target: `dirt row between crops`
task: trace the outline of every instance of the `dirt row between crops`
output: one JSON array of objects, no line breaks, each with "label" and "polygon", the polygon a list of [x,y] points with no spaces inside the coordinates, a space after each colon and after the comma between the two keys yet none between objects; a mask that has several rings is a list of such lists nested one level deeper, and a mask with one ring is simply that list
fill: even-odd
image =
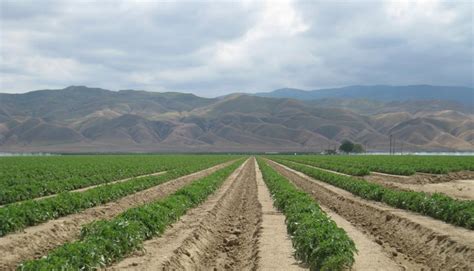
[{"label": "dirt row between crops", "polygon": [[[355,261],[351,269],[354,271],[377,271],[375,270],[393,271],[404,270],[404,267],[400,264],[394,261],[386,251],[384,251],[382,246],[367,236],[348,221],[330,209],[320,204],[321,209],[341,228],[343,229],[354,242],[358,251],[355,257]],[[270,164],[271,166],[276,167],[274,165]]]},{"label": "dirt row between crops", "polygon": [[261,212],[256,193],[257,193],[255,179],[251,177],[254,173],[253,164],[249,160],[243,170],[243,174],[239,176],[221,199],[208,214],[195,231],[185,239],[183,243],[162,266],[164,270],[210,270],[217,269],[252,270],[256,268],[258,248],[257,242]]},{"label": "dirt row between crops", "polygon": [[[150,174],[143,175],[132,177],[127,178],[110,182],[89,186],[74,190],[72,190],[66,191],[73,193],[84,192],[91,189],[96,188],[101,186],[110,185],[123,182],[128,181],[132,179],[144,178],[145,177],[158,176],[166,173],[166,171],[160,171],[162,172],[158,172]],[[55,197],[60,194],[52,194],[46,196],[38,197],[31,199],[36,201],[45,199]],[[15,204],[27,201],[29,200],[25,200],[23,201],[19,201],[7,204],[1,205],[0,204],[0,208],[2,208],[6,206],[11,204]]]},{"label": "dirt row between crops", "polygon": [[295,260],[294,256],[294,250],[290,237],[286,234],[287,230],[285,220],[285,216],[273,206],[273,200],[269,191],[264,182],[263,177],[256,163],[256,178],[258,189],[258,197],[262,207],[262,220],[261,227],[262,229],[259,242],[259,269],[264,270],[284,270],[288,271],[297,270],[307,270],[304,265]]},{"label": "dirt row between crops", "polygon": [[463,228],[454,226],[431,218],[406,211],[390,207],[384,204],[362,199],[346,191],[314,179],[280,164],[270,161],[270,165],[300,188],[309,193],[322,205],[333,211],[349,222],[373,241],[379,244],[387,255],[398,264],[409,270],[432,268],[438,270],[456,269],[467,270],[474,265],[474,232]]},{"label": "dirt row between crops", "polygon": [[[432,184],[456,181],[461,180],[474,180],[474,171],[463,170],[465,171],[452,172],[445,174],[434,174],[417,172],[413,175],[408,176],[391,174],[379,172],[371,171],[369,176],[365,176],[363,177],[378,178],[383,178],[388,181],[404,184],[415,184],[419,185],[424,184]],[[296,161],[288,160],[289,161],[300,164],[316,168],[325,171],[345,176],[357,177],[343,173],[310,165]]]},{"label": "dirt row between crops", "polygon": [[[131,256],[111,267],[107,270],[189,270],[276,270],[302,270],[292,255],[293,251],[290,240],[286,233],[283,215],[272,209],[272,202],[268,190],[259,189],[264,185],[262,180],[257,177],[260,172],[256,167],[255,159],[251,158],[229,178],[225,182],[222,186],[201,205],[191,210],[160,237],[146,242],[143,251]],[[269,208],[278,219],[273,221],[268,221],[268,216],[273,214],[267,213]]]},{"label": "dirt row between crops", "polygon": [[459,180],[467,180],[474,179],[474,171],[460,171],[458,172],[452,172],[445,174],[438,174],[422,173],[418,172],[413,175],[407,176],[390,174],[377,172],[373,172],[367,177],[375,177],[384,178],[389,181],[404,184],[415,184],[419,185],[426,184],[430,184],[445,183],[454,181]]},{"label": "dirt row between crops", "polygon": [[13,270],[21,262],[28,259],[38,258],[46,254],[50,250],[63,244],[77,239],[82,226],[93,221],[101,219],[110,219],[131,208],[155,201],[173,193],[184,186],[198,179],[206,176],[233,163],[235,161],[229,161],[195,173],[178,178],[145,190],[124,197],[116,201],[84,210],[84,211],[46,222],[39,225],[30,227],[20,232],[10,234],[0,238],[0,270]]},{"label": "dirt row between crops", "polygon": [[[389,254],[383,249],[383,247],[354,226],[348,221],[330,209],[320,204],[321,209],[336,223],[338,227],[343,229],[352,240],[353,240],[358,251],[354,256],[354,264],[350,270],[355,271],[376,271],[380,270],[389,271],[396,271],[405,270],[405,266],[391,258]],[[412,265],[410,269],[414,269]]]},{"label": "dirt row between crops", "polygon": [[[453,198],[463,200],[474,200],[474,180],[454,180],[443,182],[432,183],[428,182],[423,183],[422,181],[409,181],[413,178],[418,178],[420,175],[408,176],[400,176],[381,173],[376,173],[372,172],[371,175],[362,177],[353,176],[343,173],[297,162],[294,163],[314,168],[324,171],[344,176],[362,179],[374,183],[376,183],[388,188],[409,191],[425,192],[430,194],[437,193],[442,193]],[[425,175],[431,175],[430,173]],[[462,176],[468,176],[467,174]]]},{"label": "dirt row between crops", "polygon": [[458,180],[446,182],[434,183],[418,184],[404,183],[396,181],[393,181],[393,178],[388,178],[383,176],[377,175],[372,175],[362,178],[370,182],[379,184],[384,186],[388,188],[395,189],[411,191],[423,192],[431,194],[436,193],[442,193],[453,198],[463,200],[474,200],[474,179],[470,180]]}]

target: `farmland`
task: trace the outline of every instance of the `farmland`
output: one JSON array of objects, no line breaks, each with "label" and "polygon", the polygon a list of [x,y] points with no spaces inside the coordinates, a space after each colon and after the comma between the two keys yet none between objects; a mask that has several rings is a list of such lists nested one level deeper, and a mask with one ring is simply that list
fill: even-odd
[{"label": "farmland", "polygon": [[133,155],[135,156],[119,155],[114,156],[107,156],[107,160],[100,156],[63,156],[43,157],[40,159],[33,157],[22,157],[0,158],[0,204],[6,204],[35,198],[109,182],[122,179],[160,172],[174,169],[183,164],[188,163],[203,159],[209,162],[215,158],[209,157],[182,157],[169,155],[165,156]]},{"label": "farmland", "polygon": [[105,267],[111,270],[326,270],[373,270],[470,269],[474,264],[474,199],[468,194],[438,193],[427,188],[436,185],[452,186],[462,179],[466,184],[463,189],[472,188],[473,157],[357,156],[268,155],[255,157],[232,155],[89,155],[85,156],[20,157],[0,158],[0,192],[0,270],[92,270]]},{"label": "farmland", "polygon": [[474,157],[470,156],[386,156],[382,155],[366,156],[303,156],[284,156],[280,158],[297,162],[302,162],[311,165],[352,175],[359,176],[367,175],[371,172],[378,172],[390,174],[410,176],[417,173],[447,174],[451,172],[470,171],[474,171]]}]

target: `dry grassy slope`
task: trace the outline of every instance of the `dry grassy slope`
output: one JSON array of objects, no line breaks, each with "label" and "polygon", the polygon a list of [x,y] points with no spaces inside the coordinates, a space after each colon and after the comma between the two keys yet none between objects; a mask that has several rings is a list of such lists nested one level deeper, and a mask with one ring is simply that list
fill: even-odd
[{"label": "dry grassy slope", "polygon": [[[101,89],[93,89],[82,87],[70,87],[63,90],[47,90],[18,95],[0,94],[0,151],[14,150],[49,151],[164,151],[255,150],[265,151],[278,150],[321,150],[348,138],[367,145],[370,149],[387,150],[388,134],[394,134],[399,144],[403,141],[405,150],[474,150],[474,115],[447,109],[438,103],[439,110],[434,110],[431,102],[425,112],[421,104],[417,103],[417,110],[406,110],[406,106],[395,112],[395,103],[390,103],[390,112],[361,115],[346,108],[353,102],[345,102],[345,109],[326,108],[320,103],[242,95],[232,95],[218,99],[201,98],[190,94],[172,93],[152,93],[140,91],[127,91],[113,92]],[[362,103],[358,102],[355,110],[359,112]]]}]

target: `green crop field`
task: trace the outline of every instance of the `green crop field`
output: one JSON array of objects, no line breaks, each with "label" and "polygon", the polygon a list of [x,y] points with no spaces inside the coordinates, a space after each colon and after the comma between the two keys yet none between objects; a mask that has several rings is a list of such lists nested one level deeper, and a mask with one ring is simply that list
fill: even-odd
[{"label": "green crop field", "polygon": [[[389,262],[387,266],[423,267],[440,269],[472,267],[474,218],[474,198],[459,199],[448,190],[440,193],[430,191],[432,185],[472,189],[472,180],[455,180],[459,176],[473,176],[473,156],[380,156],[263,155],[256,158],[241,155],[80,155],[33,157],[1,157],[0,162],[0,235],[1,270],[93,270],[106,267],[114,269],[147,269],[158,266],[165,269],[258,269],[268,253],[272,255],[286,245],[291,248],[287,255],[273,255],[286,261],[275,263],[284,270],[296,264],[302,269],[317,270],[347,270],[373,258]],[[393,186],[389,182],[409,182],[412,178],[427,178],[426,182],[405,187]],[[445,176],[446,182],[428,183],[434,175]],[[414,251],[413,246],[427,248],[420,254]],[[269,203],[262,199],[261,193],[268,193]],[[367,178],[378,172],[392,175],[378,174],[376,179]],[[378,252],[367,250],[367,246],[375,247]],[[393,251],[407,259],[399,260]],[[425,246],[435,240],[437,246]],[[266,222],[276,227],[263,227]],[[263,208],[275,208],[269,212]]]},{"label": "green crop field", "polygon": [[307,155],[288,156],[274,156],[276,157],[288,160],[307,164],[326,169],[332,170],[351,175],[358,176],[368,175],[371,172],[378,172],[399,175],[412,175],[418,172],[422,173],[443,174],[465,170],[474,171],[474,156],[399,156],[377,155],[337,156]]},{"label": "green crop field", "polygon": [[92,156],[86,155],[84,156],[63,156],[41,157],[0,157],[0,205],[49,195],[132,177],[183,168],[204,162],[223,161],[225,156],[209,156],[201,155],[197,156],[163,155],[110,155],[104,156],[100,155]]}]

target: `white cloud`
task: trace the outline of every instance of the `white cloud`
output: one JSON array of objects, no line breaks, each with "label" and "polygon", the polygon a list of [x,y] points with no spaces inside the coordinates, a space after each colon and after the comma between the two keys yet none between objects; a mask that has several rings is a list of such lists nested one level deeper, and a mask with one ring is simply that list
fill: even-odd
[{"label": "white cloud", "polygon": [[258,51],[260,44],[269,40],[272,42],[283,42],[287,39],[291,39],[294,36],[307,30],[309,26],[305,24],[295,9],[291,1],[266,1],[255,25],[251,28],[241,37],[234,41],[229,41],[219,42],[215,49],[214,61],[221,65],[225,66],[229,65],[238,67],[241,62],[251,64],[255,64],[248,59],[256,57],[252,53]]},{"label": "white cloud", "polygon": [[0,92],[20,92],[49,87],[54,88],[75,84],[82,84],[113,89],[130,89],[190,91],[205,96],[221,95],[234,91],[259,91],[288,86],[292,87],[313,88],[354,84],[408,84],[421,83],[447,85],[473,85],[473,4],[469,1],[406,0],[341,2],[327,1],[263,1],[221,2],[176,1],[166,2],[134,1],[129,0],[89,2],[77,1],[24,1],[2,0],[0,4]]}]

